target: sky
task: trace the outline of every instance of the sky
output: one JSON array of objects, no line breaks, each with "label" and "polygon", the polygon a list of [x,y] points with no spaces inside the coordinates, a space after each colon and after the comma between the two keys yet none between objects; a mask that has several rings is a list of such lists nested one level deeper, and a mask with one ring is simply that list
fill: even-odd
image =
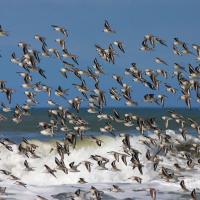
[{"label": "sky", "polygon": [[[152,91],[132,81],[130,77],[125,77],[124,74],[124,69],[134,62],[138,64],[139,68],[143,69],[147,68],[158,69],[160,66],[153,61],[156,56],[163,58],[170,64],[166,67],[162,66],[161,68],[171,71],[175,61],[187,67],[188,63],[199,64],[190,56],[176,57],[172,52],[173,37],[177,37],[184,41],[189,45],[195,43],[200,44],[199,14],[200,1],[196,0],[187,1],[185,0],[167,1],[161,0],[60,0],[36,0],[32,1],[22,0],[15,1],[11,0],[1,0],[0,3],[1,10],[0,15],[0,23],[9,33],[9,37],[0,37],[0,53],[2,56],[0,59],[0,68],[1,66],[0,80],[7,80],[7,86],[11,87],[16,89],[12,105],[18,104],[23,104],[25,97],[21,85],[23,81],[16,72],[23,71],[19,66],[15,65],[10,62],[11,55],[14,51],[18,57],[22,55],[22,51],[17,46],[20,41],[26,42],[36,49],[40,49],[41,45],[34,38],[35,33],[46,37],[48,46],[59,48],[54,39],[62,37],[60,33],[53,31],[51,25],[60,25],[65,27],[69,32],[69,36],[67,39],[67,45],[69,51],[78,55],[79,67],[83,70],[92,65],[96,56],[106,72],[105,76],[101,78],[100,86],[107,91],[112,87],[118,87],[115,82],[111,77],[112,74],[123,75],[124,81],[132,85],[133,91],[133,98],[136,98],[141,106],[152,106],[143,102],[143,95],[146,93],[152,93]],[[54,57],[49,59],[43,58],[39,66],[46,71],[47,76],[47,80],[42,79],[37,75],[33,75],[35,82],[40,81],[56,89],[60,84],[64,88],[69,88],[71,92],[69,97],[75,97],[80,94],[72,87],[71,83],[81,83],[77,79],[70,75],[67,80],[59,74],[59,69],[64,66]],[[102,47],[106,47],[115,40],[120,40],[124,42],[126,54],[119,53],[117,57],[115,65],[109,64],[101,59],[96,52],[94,45],[99,43]],[[140,45],[143,38],[148,32],[167,40],[168,48],[162,47],[158,47],[156,51],[147,53],[139,51]],[[170,94],[166,104],[168,107],[175,106],[186,106],[180,99],[178,95],[172,98]],[[117,33],[115,34],[109,34],[103,33],[103,25],[106,18]],[[41,107],[46,107],[48,97],[44,94],[39,94],[38,99]],[[124,102],[116,102],[108,97],[107,106],[125,106]],[[59,103],[68,103],[56,97],[51,97]],[[171,79],[169,83],[176,87],[175,80]],[[6,102],[4,96],[0,94],[0,101]],[[199,104],[193,102],[194,107],[199,107]],[[92,86],[91,81],[87,80],[88,85]],[[164,92],[161,87],[160,91],[154,93]]]}]

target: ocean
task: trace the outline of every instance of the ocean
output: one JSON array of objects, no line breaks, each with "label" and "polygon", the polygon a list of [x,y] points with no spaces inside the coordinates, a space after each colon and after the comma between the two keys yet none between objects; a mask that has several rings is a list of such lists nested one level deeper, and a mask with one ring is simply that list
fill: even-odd
[{"label": "ocean", "polygon": [[[169,200],[170,199],[191,199],[191,190],[196,189],[197,197],[200,190],[200,171],[198,161],[200,155],[192,155],[195,161],[195,165],[191,168],[187,167],[186,161],[182,156],[184,153],[184,148],[177,148],[178,152],[172,152],[166,155],[161,152],[160,157],[160,163],[155,171],[152,162],[147,160],[146,153],[148,148],[152,155],[159,150],[154,146],[147,147],[142,143],[143,137],[140,132],[135,129],[136,126],[126,127],[121,123],[111,122],[114,128],[115,137],[110,133],[103,134],[98,130],[105,125],[105,120],[97,120],[96,114],[88,114],[86,109],[81,109],[77,115],[86,120],[90,129],[84,135],[83,140],[77,140],[76,148],[70,148],[70,154],[63,157],[66,167],[72,162],[79,167],[77,172],[69,171],[67,175],[55,165],[55,159],[58,155],[56,148],[56,142],[62,143],[64,137],[64,133],[58,131],[52,136],[45,136],[40,133],[39,122],[47,122],[51,119],[48,115],[48,108],[39,108],[30,110],[31,115],[24,117],[22,123],[16,124],[12,121],[12,113],[6,114],[7,120],[0,122],[0,132],[1,140],[8,138],[17,144],[10,144],[13,150],[8,150],[4,145],[0,145],[0,186],[7,188],[5,193],[0,194],[1,199],[38,200],[45,199],[56,199],[60,200],[71,199],[95,199],[90,192],[92,186],[101,191],[101,198],[109,200],[116,199],[151,199],[149,188],[155,188],[157,192],[157,199]],[[155,118],[157,123],[162,130],[174,140],[174,146],[179,144],[175,141],[180,141],[184,144],[191,145],[195,142],[196,144],[200,144],[200,139],[196,132],[188,124],[184,125],[188,128],[187,141],[184,140],[178,130],[181,126],[174,122],[169,122],[169,126],[166,131],[161,116],[169,116],[169,110],[174,111],[186,117],[191,118],[199,123],[200,121],[200,113],[198,108],[189,110],[180,108],[156,109],[158,108],[106,108],[103,113],[113,114],[113,109],[117,110],[120,116],[124,116],[125,113],[140,116],[146,119],[151,118]],[[115,164],[119,170],[114,171],[111,164],[114,159],[113,152],[122,152],[122,138],[119,133],[128,133],[130,136],[130,143],[133,148],[139,151],[139,156],[140,162],[144,165],[141,172],[130,164],[131,156],[127,156],[127,166],[120,158]],[[27,156],[19,152],[18,146],[22,141],[25,137],[29,142],[38,146],[35,151],[37,157]],[[167,181],[160,175],[161,165],[173,170],[176,178]],[[105,169],[100,169],[94,160],[91,159],[91,155],[99,155],[108,159]],[[90,137],[92,135],[102,140],[102,147],[97,146]],[[26,185],[21,185],[8,174],[4,174],[2,170],[6,170],[19,179]],[[82,163],[87,160],[92,162],[91,171],[90,173]],[[55,176],[53,176],[45,169],[44,164],[52,167],[55,171]],[[188,191],[183,191],[180,186],[180,180],[184,180]],[[118,185],[122,190],[118,192],[112,191],[112,185]],[[27,170],[24,165],[26,159],[33,170]],[[148,132],[144,134],[156,139],[156,133]],[[140,177],[142,181],[141,185],[130,177]],[[88,183],[82,184],[78,182],[81,177]],[[181,169],[174,169],[174,163],[178,163]],[[80,197],[77,197],[75,193],[80,188]]]},{"label": "ocean", "polygon": [[[7,137],[13,140],[18,143],[22,140],[23,137],[30,139],[36,139],[46,141],[57,139],[64,139],[64,134],[58,131],[53,137],[40,134],[39,122],[49,122],[50,118],[48,114],[48,109],[55,109],[53,108],[34,108],[30,110],[30,115],[23,117],[23,122],[18,124],[17,124],[12,121],[12,117],[13,113],[9,112],[10,113],[1,113],[8,118],[7,120],[0,122],[0,137]],[[113,110],[117,111],[122,118],[125,113],[131,113],[132,115],[136,115],[142,117],[146,119],[151,118],[155,118],[157,123],[160,128],[164,129],[164,124],[161,118],[163,116],[169,116],[169,111],[174,111],[186,117],[190,117],[198,122],[200,121],[200,108],[194,108],[190,110],[185,108],[162,108],[164,109],[158,108],[130,108],[124,107],[126,108],[106,108],[101,112],[113,115]],[[99,128],[105,125],[105,120],[98,120],[96,116],[98,114],[91,114],[87,112],[87,108],[81,108],[78,116],[84,119],[88,122],[89,129],[86,134],[98,135],[102,133],[100,133]],[[139,134],[139,132],[135,130],[135,125],[130,127],[124,126],[123,123],[117,123],[111,120],[113,127],[117,130],[113,131],[117,133],[123,132],[127,132],[132,135]],[[174,121],[170,121],[169,126],[172,130],[176,130],[179,128]],[[77,112],[69,109],[70,112]],[[192,134],[195,133],[191,128]],[[68,124],[70,129],[70,124]]]}]

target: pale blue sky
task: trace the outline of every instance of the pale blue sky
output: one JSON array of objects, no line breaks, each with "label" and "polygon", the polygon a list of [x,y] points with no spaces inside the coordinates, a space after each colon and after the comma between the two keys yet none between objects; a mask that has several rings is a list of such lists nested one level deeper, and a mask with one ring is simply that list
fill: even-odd
[{"label": "pale blue sky", "polygon": [[[79,64],[82,69],[92,65],[93,57],[97,57],[107,73],[101,80],[101,86],[105,89],[116,85],[114,81],[110,79],[111,73],[122,74],[124,70],[131,62],[135,62],[143,69],[149,67],[156,69],[160,67],[153,61],[156,56],[164,58],[171,65],[168,67],[171,71],[174,62],[178,62],[186,67],[188,63],[197,64],[193,57],[189,56],[181,57],[174,56],[171,49],[174,36],[178,37],[189,44],[195,43],[200,44],[199,13],[200,1],[196,0],[191,1],[181,0],[174,1],[154,0],[56,0],[36,0],[32,1],[22,0],[0,0],[0,6],[1,10],[0,15],[0,23],[5,29],[9,31],[9,37],[0,37],[0,53],[2,56],[0,63],[1,68],[0,79],[7,80],[7,85],[16,89],[14,104],[18,103],[22,104],[24,100],[23,90],[19,87],[23,80],[15,73],[18,71],[24,71],[10,62],[10,54],[15,51],[17,55],[21,55],[21,51],[17,46],[18,42],[23,41],[28,43],[37,49],[40,49],[40,44],[34,40],[34,35],[37,33],[47,38],[47,43],[49,47],[58,47],[54,40],[62,35],[53,31],[50,25],[54,24],[65,26],[69,31],[69,37],[66,41],[70,51],[79,55]],[[62,66],[61,63],[54,58],[42,59],[40,66],[46,71],[48,80],[41,79],[43,83],[48,84],[54,88],[61,84],[63,87],[70,88],[72,83],[80,83],[71,76],[68,81],[61,77],[59,71]],[[104,47],[116,39],[124,41],[126,50],[126,55],[120,53],[115,66],[108,64],[99,58],[96,52],[94,45],[96,43],[100,44]],[[151,33],[165,39],[168,44],[169,48],[159,47],[155,52],[149,53],[144,53],[139,51],[140,44],[145,34]],[[143,93],[150,93],[154,92],[134,83],[133,86],[133,97],[142,102]],[[105,18],[109,21],[112,26],[118,33],[114,35],[107,34],[102,32]],[[174,98],[169,98],[166,106],[183,106],[177,96]],[[46,95],[39,95],[40,106],[47,106],[46,101]],[[124,102],[117,104],[109,98],[108,101],[108,106],[124,106]],[[125,82],[129,83],[133,83],[130,77],[125,77]],[[74,89],[71,89],[74,98],[77,94]],[[34,81],[39,81],[38,76],[34,76]],[[173,80],[169,83],[176,85]],[[59,98],[53,98],[60,102]],[[144,106],[144,102],[139,104]],[[4,99],[1,94],[0,98]]]}]

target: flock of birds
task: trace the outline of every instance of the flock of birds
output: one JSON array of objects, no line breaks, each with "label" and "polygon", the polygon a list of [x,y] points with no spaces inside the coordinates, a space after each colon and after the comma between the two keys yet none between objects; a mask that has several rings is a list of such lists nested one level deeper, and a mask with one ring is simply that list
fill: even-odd
[{"label": "flock of birds", "polygon": [[[7,80],[0,80],[0,93],[6,96],[8,102],[1,102],[2,112],[13,112],[12,119],[13,123],[21,123],[24,117],[31,115],[31,108],[38,104],[37,95],[42,92],[48,95],[48,105],[52,107],[48,110],[49,122],[39,122],[40,133],[44,135],[53,135],[57,132],[63,132],[65,136],[64,142],[56,142],[56,150],[59,156],[55,158],[55,166],[43,165],[48,173],[56,178],[56,169],[61,170],[66,174],[73,172],[79,172],[79,166],[83,164],[90,173],[95,162],[99,170],[110,170],[118,172],[121,170],[117,166],[117,162],[123,162],[125,166],[131,165],[133,169],[137,169],[143,176],[143,168],[145,164],[141,162],[140,157],[141,153],[139,149],[136,149],[131,145],[129,133],[120,133],[119,135],[122,139],[122,152],[113,151],[108,153],[113,155],[113,162],[101,155],[93,155],[87,160],[78,163],[72,162],[67,166],[65,162],[65,157],[71,153],[76,147],[77,139],[81,140],[85,137],[88,137],[96,143],[98,147],[102,147],[103,141],[98,137],[84,135],[90,127],[87,121],[79,116],[82,101],[89,103],[87,111],[99,120],[105,120],[105,126],[101,127],[99,131],[104,134],[116,135],[112,122],[116,122],[122,124],[127,127],[133,127],[140,132],[143,139],[141,142],[147,147],[146,159],[152,163],[154,171],[160,171],[160,176],[167,181],[176,180],[175,170],[183,171],[190,169],[200,164],[200,159],[196,155],[200,155],[200,143],[196,143],[192,144],[193,154],[187,152],[176,155],[185,160],[186,167],[181,166],[177,163],[174,163],[174,169],[170,169],[162,165],[161,155],[169,155],[174,153],[176,149],[176,145],[180,145],[187,141],[188,127],[192,128],[197,134],[200,134],[200,125],[194,119],[186,117],[169,109],[169,116],[163,116],[162,119],[166,130],[169,126],[169,122],[173,121],[180,127],[179,132],[183,138],[183,141],[179,140],[176,141],[161,128],[158,125],[156,119],[138,116],[133,113],[127,113],[122,116],[115,108],[111,114],[104,113],[108,93],[115,102],[123,100],[127,106],[136,106],[140,103],[133,96],[132,85],[125,83],[122,75],[113,74],[112,79],[116,81],[117,87],[109,88],[109,93],[100,87],[100,77],[105,74],[104,68],[100,63],[97,58],[94,57],[93,66],[83,70],[79,67],[78,55],[71,53],[67,47],[68,31],[62,26],[52,25],[53,30],[60,33],[63,37],[55,40],[60,48],[49,48],[45,38],[37,33],[34,37],[41,45],[41,50],[34,49],[30,44],[23,42],[18,42],[18,47],[22,49],[22,55],[18,57],[13,51],[10,61],[20,67],[21,71],[16,73],[23,79],[22,87],[25,91],[26,101],[23,105],[16,104],[13,110],[8,104],[12,103],[13,96],[16,92],[16,89],[8,87]],[[136,63],[132,63],[129,67],[125,69],[125,75],[130,76],[136,82],[146,87],[152,92],[144,95],[144,102],[155,104],[164,107],[168,96],[165,94],[155,94],[160,87],[164,87],[167,93],[173,95],[181,93],[180,100],[184,101],[189,110],[193,102],[200,103],[199,83],[200,73],[200,67],[189,64],[187,69],[178,63],[174,63],[174,69],[172,75],[165,69],[160,68],[156,70],[149,68],[144,70],[140,69]],[[46,75],[45,70],[38,66],[43,58],[53,57],[59,60],[63,65],[59,73],[68,80],[68,76],[73,76],[78,79],[80,83],[72,84],[81,95],[71,99],[68,98],[69,90],[60,86],[55,89],[47,85],[42,83],[42,81],[34,83],[32,73],[37,73],[44,80],[48,78]],[[118,55],[117,48],[123,54],[126,52],[124,43],[120,41],[115,41],[109,44],[108,48],[104,48],[98,44],[94,44],[99,57],[107,63],[115,64]],[[173,45],[173,53],[178,56],[192,55],[198,62],[200,59],[200,45],[193,44],[191,50],[187,43],[177,38],[174,38]],[[28,159],[41,157],[36,153],[38,146],[24,138],[18,146],[19,153],[26,157],[24,164],[26,170],[31,171],[35,169],[29,164]],[[144,36],[140,50],[143,51],[154,51],[158,45],[169,48],[165,40],[150,34]],[[17,184],[26,187],[27,185],[9,171],[5,169],[0,169],[0,172],[12,179]],[[93,186],[90,188],[91,199],[98,200],[102,199],[102,192]],[[12,145],[17,145],[8,138],[1,138],[0,144],[8,150],[13,151]],[[107,20],[104,21],[104,33],[116,34],[116,31],[112,28]],[[154,61],[161,66],[168,66],[168,62],[157,56]],[[60,105],[52,99],[53,93],[64,100],[65,105]],[[171,78],[176,78],[178,88],[165,82]],[[9,36],[9,33],[0,25],[0,37]],[[156,188],[150,188],[150,195],[153,200],[156,200]],[[112,185],[111,192],[123,192],[118,185]],[[81,191],[78,189],[70,199],[81,199],[80,196]],[[143,179],[137,175],[129,178],[141,184]],[[89,88],[86,81],[86,77],[91,79],[90,82],[94,81],[94,89]],[[182,179],[180,185],[184,192],[190,192]],[[191,196],[193,200],[197,199],[196,191],[194,188],[191,192]],[[7,187],[0,187],[0,195],[5,194]],[[8,118],[1,112],[0,117],[1,123]],[[80,178],[78,183],[87,183],[87,180]],[[153,132],[156,137],[146,134],[148,131]],[[151,152],[153,148],[159,149],[156,153]],[[72,109],[66,108],[66,100]],[[47,199],[38,195],[36,199]]]}]

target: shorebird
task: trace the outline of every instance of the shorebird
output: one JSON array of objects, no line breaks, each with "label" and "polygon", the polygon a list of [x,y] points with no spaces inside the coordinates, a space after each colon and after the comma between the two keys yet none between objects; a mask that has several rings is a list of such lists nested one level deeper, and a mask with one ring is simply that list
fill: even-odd
[{"label": "shorebird", "polygon": [[117,168],[116,164],[116,160],[115,160],[111,163],[112,169],[110,170],[115,171],[122,171],[118,168]]},{"label": "shorebird", "polygon": [[167,79],[168,77],[168,72],[165,70],[161,69],[157,69],[156,72],[160,75]]},{"label": "shorebird", "polygon": [[181,188],[185,191],[190,191],[186,188],[185,183],[183,179],[180,183]]},{"label": "shorebird", "polygon": [[112,87],[112,88],[109,89],[110,94],[112,99],[119,101],[121,100],[121,96],[117,90],[117,89]]},{"label": "shorebird", "polygon": [[158,98],[154,96],[156,95],[153,94],[145,94],[144,97],[144,101],[147,102],[151,103],[155,103],[159,105]]},{"label": "shorebird", "polygon": [[28,171],[33,171],[33,168],[29,166],[29,165],[26,159],[24,162],[24,165]]},{"label": "shorebird", "polygon": [[82,100],[82,98],[80,97],[76,97],[73,99],[68,100],[68,103],[78,112],[79,112]]},{"label": "shorebird", "polygon": [[48,49],[48,51],[49,52],[55,55],[57,59],[58,58],[60,60],[62,60],[62,57],[60,52],[55,48],[52,48]]},{"label": "shorebird", "polygon": [[125,53],[124,46],[123,47],[123,42],[116,40],[118,41],[114,41],[113,44],[117,46],[123,53]]},{"label": "shorebird", "polygon": [[68,170],[71,172],[80,172],[78,169],[78,168],[80,165],[80,163],[76,165],[75,166],[75,162],[71,162],[69,165],[70,169]]},{"label": "shorebird", "polygon": [[52,106],[56,106],[58,104],[56,102],[51,99],[50,98],[47,102],[48,104]]},{"label": "shorebird", "polygon": [[142,182],[142,178],[141,178],[137,176],[132,176],[134,177],[129,177],[128,179],[134,180],[141,184]]},{"label": "shorebird", "polygon": [[91,166],[94,164],[89,161],[83,161],[81,162],[80,163],[80,164],[84,164],[86,168],[88,171],[89,172],[91,172]]},{"label": "shorebird", "polygon": [[66,49],[66,43],[64,39],[57,38],[55,41],[56,42],[59,44],[62,49],[62,50]]},{"label": "shorebird", "polygon": [[111,33],[116,33],[111,27],[108,21],[106,20],[105,19],[104,26],[104,30],[102,31],[106,32]]},{"label": "shorebird", "polygon": [[165,128],[167,129],[169,124],[169,121],[173,118],[171,118],[167,116],[162,116],[162,120],[163,120],[165,124]]},{"label": "shorebird", "polygon": [[12,96],[15,91],[15,89],[9,88],[4,88],[3,91],[6,95],[7,99],[9,103],[10,104],[11,104],[12,98]]},{"label": "shorebird", "polygon": [[113,187],[108,189],[112,192],[125,192],[117,185],[113,185],[111,186]]},{"label": "shorebird", "polygon": [[70,53],[69,53],[67,49],[63,49],[62,52],[63,52],[62,56],[65,58],[71,58],[75,64],[79,65],[78,60],[77,62],[78,56],[78,55]]},{"label": "shorebird", "polygon": [[112,75],[112,78],[118,82],[116,83],[118,83],[123,87],[122,77],[118,75]]},{"label": "shorebird", "polygon": [[23,182],[19,181],[16,181],[15,184],[18,185],[19,185],[26,188],[27,186],[27,184]]},{"label": "shorebird", "polygon": [[42,45],[47,46],[46,42],[46,38],[42,36],[41,36],[38,34],[37,33],[34,37],[34,38],[42,43]]},{"label": "shorebird", "polygon": [[68,94],[67,93],[68,89],[64,89],[60,86],[58,86],[58,87],[55,91],[55,95],[58,96],[62,97],[62,98],[66,99],[66,96],[64,96]]},{"label": "shorebird", "polygon": [[103,192],[97,189],[93,186],[92,185],[90,189],[91,197],[89,198],[96,200],[101,200],[102,198],[102,196]]},{"label": "shorebird", "polygon": [[11,108],[7,106],[2,102],[1,105],[3,112],[7,112],[6,113],[11,111]]},{"label": "shorebird", "polygon": [[168,65],[164,60],[158,57],[156,57],[155,60],[156,63],[161,64]]},{"label": "shorebird", "polygon": [[9,35],[7,31],[3,29],[1,25],[0,26],[0,36],[8,36]]},{"label": "shorebird", "polygon": [[57,178],[55,174],[56,170],[52,169],[47,165],[45,163],[44,167],[47,169],[48,173],[49,173],[56,178]]},{"label": "shorebird", "polygon": [[0,187],[0,195],[5,195],[6,191],[7,188],[5,187]]},{"label": "shorebird", "polygon": [[86,182],[84,178],[79,178],[78,183],[83,184],[87,183],[87,180]]},{"label": "shorebird", "polygon": [[102,146],[103,140],[100,139],[94,136],[90,136],[92,140],[93,139],[94,140],[96,144],[100,147]]},{"label": "shorebird", "polygon": [[177,89],[171,86],[166,83],[165,82],[166,91],[174,94],[177,92]]},{"label": "shorebird", "polygon": [[192,200],[197,200],[196,190],[194,188],[191,193]]},{"label": "shorebird", "polygon": [[61,33],[66,37],[68,37],[68,32],[64,27],[56,25],[51,25],[54,30]]},{"label": "shorebird", "polygon": [[169,179],[173,179],[174,177],[174,172],[171,170],[167,168],[163,167],[161,169],[161,173],[169,182]]},{"label": "shorebird", "polygon": [[151,200],[156,200],[157,199],[156,195],[157,197],[157,193],[155,188],[150,188],[149,190],[151,198],[153,199]]},{"label": "shorebird", "polygon": [[173,44],[176,45],[183,45],[184,42],[182,41],[177,37],[175,37],[174,40]]},{"label": "shorebird", "polygon": [[11,180],[16,180],[14,181],[19,180],[21,179],[11,174],[9,176],[10,181]]},{"label": "shorebird", "polygon": [[35,200],[48,200],[48,199],[42,196],[38,195],[37,196]]},{"label": "shorebird", "polygon": [[[182,54],[182,53],[179,49],[178,47],[177,49],[177,46],[173,44],[173,53],[176,55],[181,56]],[[176,42],[175,41],[175,43],[176,43]]]},{"label": "shorebird", "polygon": [[109,123],[108,122],[105,126],[100,128],[100,132],[105,133],[109,133],[113,135],[114,135],[114,130],[115,130],[113,126]]}]

